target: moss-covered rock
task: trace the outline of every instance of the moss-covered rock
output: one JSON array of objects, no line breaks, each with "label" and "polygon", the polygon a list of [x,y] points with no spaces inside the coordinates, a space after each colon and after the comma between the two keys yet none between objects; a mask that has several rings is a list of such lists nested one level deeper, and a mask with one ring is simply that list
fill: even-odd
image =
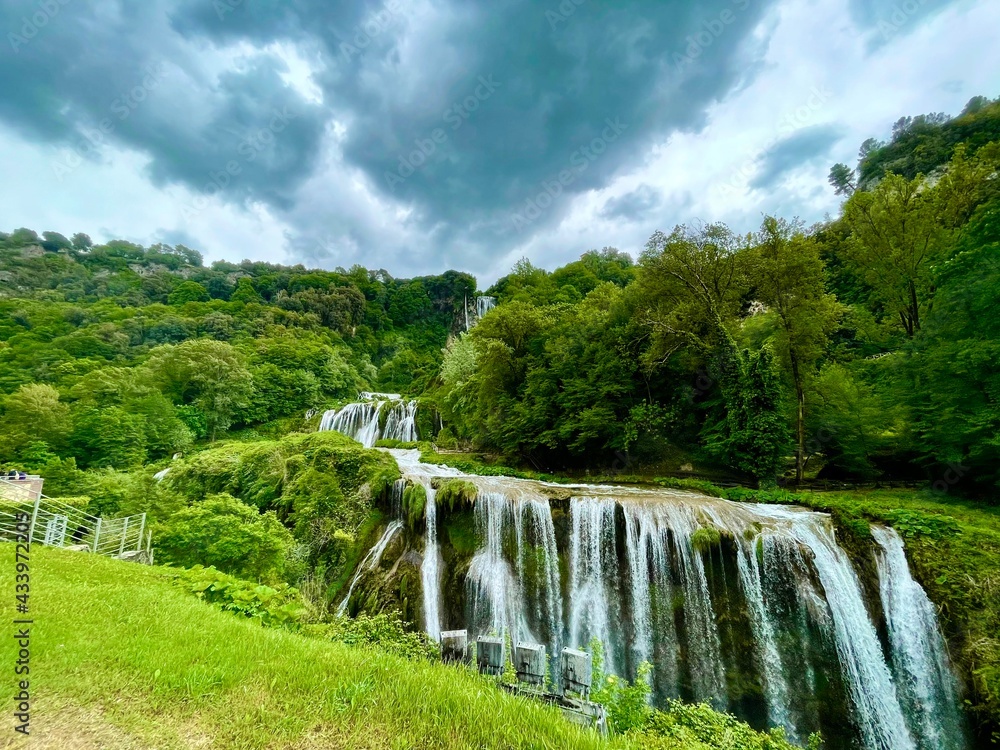
[{"label": "moss-covered rock", "polygon": [[402,511],[408,527],[411,531],[415,531],[422,525],[426,510],[426,504],[427,498],[426,491],[422,485],[418,484],[408,484],[404,491],[402,501]]},{"label": "moss-covered rock", "polygon": [[431,483],[437,490],[436,498],[439,505],[449,511],[461,510],[472,506],[478,494],[478,488],[471,482],[461,479],[436,478]]}]

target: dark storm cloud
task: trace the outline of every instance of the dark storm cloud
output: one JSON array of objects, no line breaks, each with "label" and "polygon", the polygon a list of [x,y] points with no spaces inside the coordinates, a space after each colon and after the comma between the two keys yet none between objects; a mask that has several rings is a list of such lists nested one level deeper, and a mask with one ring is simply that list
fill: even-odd
[{"label": "dark storm cloud", "polygon": [[[267,203],[292,227],[292,250],[322,256],[333,246],[339,256],[378,241],[383,231],[371,216],[364,218],[343,169],[359,170],[377,200],[413,209],[398,224],[401,233],[422,237],[420,251],[448,261],[505,250],[564,215],[572,195],[603,187],[616,175],[640,164],[651,144],[677,129],[699,129],[708,106],[752,80],[759,69],[760,40],[749,35],[774,0],[634,0],[605,5],[594,0],[403,3],[253,0],[52,0],[59,9],[27,43],[0,53],[0,78],[6,83],[0,117],[30,139],[70,147],[84,160],[101,158],[80,134],[100,132],[102,120],[111,125],[102,142],[127,145],[150,156],[149,175],[156,184],[181,183],[201,193]],[[309,62],[321,102],[307,100],[285,81],[289,73],[273,44],[285,45]],[[520,234],[511,219],[548,189],[552,204]],[[21,2],[0,7],[0,29],[18,30],[23,16],[39,5]],[[605,208],[623,216],[643,210],[642,195]],[[611,122],[621,124],[620,137],[593,148]],[[150,88],[144,82],[152,65],[164,72]],[[304,194],[322,188],[324,201]],[[145,87],[140,103],[127,96]],[[551,189],[569,169],[573,178]]]},{"label": "dark storm cloud", "polygon": [[817,125],[799,130],[776,144],[762,156],[758,164],[758,170],[749,184],[753,189],[768,189],[774,187],[789,171],[803,167],[816,160],[825,157],[843,134],[842,128],[831,125]]},{"label": "dark storm cloud", "polygon": [[637,221],[645,218],[661,206],[663,197],[659,191],[649,185],[643,184],[630,192],[608,200],[600,211],[602,217],[608,219],[622,218],[628,221]]},{"label": "dark storm cloud", "polygon": [[314,161],[326,123],[326,112],[301,98],[281,80],[286,64],[272,55],[252,52],[238,68],[214,73],[192,55],[196,52],[167,26],[167,2],[51,2],[57,9],[40,28],[33,19],[41,20],[39,4],[9,3],[0,8],[0,29],[11,29],[7,47],[0,55],[0,76],[6,88],[0,102],[0,117],[29,138],[67,147],[51,165],[57,178],[88,160],[96,160],[108,145],[125,145],[151,155],[150,176],[156,183],[180,182],[206,193],[220,192],[236,199],[256,198],[280,207],[289,207],[294,190]]}]

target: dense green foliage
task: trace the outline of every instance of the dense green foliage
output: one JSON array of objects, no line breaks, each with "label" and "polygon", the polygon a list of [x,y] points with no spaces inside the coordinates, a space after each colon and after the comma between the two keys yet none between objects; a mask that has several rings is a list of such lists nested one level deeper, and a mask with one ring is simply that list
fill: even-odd
[{"label": "dense green foliage", "polygon": [[[813,227],[766,216],[758,232],[741,237],[719,223],[654,233],[637,265],[613,250],[586,254],[579,262],[550,273],[522,261],[490,290],[500,302],[470,333],[450,341],[433,395],[449,432],[444,437],[545,471],[595,465],[619,472],[642,466],[678,471],[684,463],[769,485],[783,477],[800,482],[814,477],[864,480],[882,477],[927,481],[940,490],[993,498],[1000,481],[1000,383],[996,378],[1000,334],[993,311],[1000,309],[1000,131],[1000,103],[976,101],[956,120],[921,118],[897,125],[892,144],[866,147],[861,188],[849,187],[842,216]],[[928,138],[948,145],[930,149]]]},{"label": "dense green foliage", "polygon": [[238,265],[222,262],[204,268],[199,254],[182,246],[156,245],[147,249],[121,240],[95,246],[82,234],[71,242],[21,229],[0,235],[0,400],[2,404],[0,451],[3,460],[33,469],[47,456],[73,457],[81,467],[130,468],[189,448],[195,440],[218,438],[229,429],[253,426],[304,413],[368,388],[419,394],[440,368],[441,350],[476,288],[471,276],[454,272],[410,280],[395,280],[382,270],[318,271],[246,261]]}]

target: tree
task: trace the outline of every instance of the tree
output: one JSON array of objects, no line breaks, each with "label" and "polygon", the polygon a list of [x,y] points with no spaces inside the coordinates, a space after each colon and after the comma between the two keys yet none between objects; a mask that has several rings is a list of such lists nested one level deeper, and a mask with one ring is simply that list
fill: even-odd
[{"label": "tree", "polygon": [[62,444],[71,430],[69,405],[61,402],[59,392],[50,385],[34,383],[21,386],[3,400],[4,413],[0,423],[0,440],[5,452],[15,453],[23,446],[33,442],[43,442],[54,448]]},{"label": "tree", "polygon": [[922,176],[909,180],[890,173],[870,192],[859,191],[853,194],[844,206],[844,217],[852,232],[852,240],[845,245],[848,260],[858,269],[886,309],[898,315],[906,335],[911,338],[920,330],[922,312],[928,303],[930,266],[939,253],[943,231],[938,219],[934,198],[929,192]]},{"label": "tree", "polygon": [[247,304],[258,303],[262,303],[263,299],[258,292],[250,278],[246,277],[239,278],[235,289],[229,299],[235,302],[242,302]]},{"label": "tree", "polygon": [[175,403],[195,406],[204,416],[209,437],[213,442],[219,432],[227,430],[236,420],[240,411],[248,408],[253,390],[253,378],[246,366],[243,355],[227,342],[199,339],[187,341],[177,345],[164,345],[153,350],[145,366],[153,379]]},{"label": "tree", "polygon": [[91,238],[86,233],[77,233],[72,236],[71,241],[74,249],[81,251],[89,250],[93,245]]},{"label": "tree", "polygon": [[209,300],[210,296],[206,288],[199,283],[189,280],[181,283],[175,287],[168,297],[168,304],[173,305],[181,305],[191,302],[205,302]]},{"label": "tree", "polygon": [[845,164],[841,163],[836,163],[830,170],[828,180],[830,184],[834,187],[836,195],[845,195],[849,196],[853,194],[857,188],[855,172]]},{"label": "tree", "polygon": [[643,321],[651,330],[652,344],[646,355],[652,363],[664,361],[681,347],[690,346],[703,352],[709,351],[725,336],[725,323],[738,317],[747,285],[740,253],[747,243],[723,224],[712,224],[696,229],[678,225],[669,236],[657,231],[650,239],[642,256],[638,282],[644,302]]},{"label": "tree", "polygon": [[824,291],[824,267],[818,243],[802,234],[800,226],[775,217],[765,217],[756,239],[752,274],[758,299],[770,308],[779,321],[779,334],[776,343],[786,362],[796,396],[796,482],[802,482],[806,455],[806,383],[813,375],[841,315],[841,309],[834,296]]},{"label": "tree", "polygon": [[281,577],[285,561],[294,543],[292,534],[279,522],[273,510],[262,514],[228,494],[220,494],[211,496],[174,514],[158,528],[155,535],[157,556],[166,562],[189,567],[198,564],[215,567],[236,576],[251,579],[273,579]]}]

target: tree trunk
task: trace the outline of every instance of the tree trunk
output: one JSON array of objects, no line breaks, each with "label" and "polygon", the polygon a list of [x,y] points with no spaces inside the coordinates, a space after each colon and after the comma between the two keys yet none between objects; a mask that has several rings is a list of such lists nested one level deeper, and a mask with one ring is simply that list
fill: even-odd
[{"label": "tree trunk", "polygon": [[792,352],[790,357],[792,369],[792,373],[797,401],[796,436],[796,486],[800,485],[803,480],[805,457],[805,396],[796,355]]}]

